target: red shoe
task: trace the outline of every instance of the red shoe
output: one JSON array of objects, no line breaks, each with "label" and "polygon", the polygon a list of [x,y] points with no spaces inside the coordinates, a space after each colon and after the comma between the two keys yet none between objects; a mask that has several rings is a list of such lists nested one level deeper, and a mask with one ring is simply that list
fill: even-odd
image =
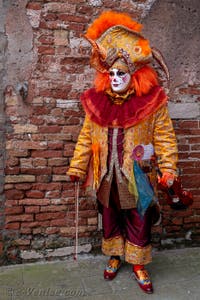
[{"label": "red shoe", "polygon": [[115,278],[119,269],[121,265],[121,260],[119,259],[114,258],[110,258],[106,267],[104,271],[104,279],[107,280],[111,280]]},{"label": "red shoe", "polygon": [[142,269],[135,271],[133,270],[134,275],[137,282],[140,287],[145,293],[152,294],[153,292],[153,287],[148,273],[147,270],[143,269]]}]

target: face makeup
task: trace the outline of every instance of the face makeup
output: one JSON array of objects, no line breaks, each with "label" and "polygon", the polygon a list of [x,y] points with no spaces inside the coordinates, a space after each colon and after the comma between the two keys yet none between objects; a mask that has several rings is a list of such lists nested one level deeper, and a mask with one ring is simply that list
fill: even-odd
[{"label": "face makeup", "polygon": [[114,68],[109,70],[109,76],[111,84],[112,90],[117,93],[121,93],[126,91],[130,83],[131,76],[130,73],[127,73],[119,69]]}]

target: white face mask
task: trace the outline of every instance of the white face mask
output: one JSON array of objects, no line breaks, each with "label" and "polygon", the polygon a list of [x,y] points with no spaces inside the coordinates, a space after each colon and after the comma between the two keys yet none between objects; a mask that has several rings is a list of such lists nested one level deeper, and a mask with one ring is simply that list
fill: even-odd
[{"label": "white face mask", "polygon": [[131,76],[130,73],[125,73],[125,72],[115,68],[111,69],[110,69],[109,73],[110,83],[111,81],[111,86],[113,91],[119,93],[126,91],[130,83]]}]

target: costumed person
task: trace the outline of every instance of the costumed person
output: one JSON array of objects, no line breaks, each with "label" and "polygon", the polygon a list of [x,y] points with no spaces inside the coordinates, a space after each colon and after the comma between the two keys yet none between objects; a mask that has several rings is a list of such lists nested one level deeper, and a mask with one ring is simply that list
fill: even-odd
[{"label": "costumed person", "polygon": [[159,180],[163,186],[171,186],[177,175],[177,144],[171,120],[168,113],[167,102],[168,98],[159,83],[156,71],[149,65],[154,57],[158,61],[168,77],[168,70],[160,53],[149,45],[149,41],[142,36],[141,31],[142,25],[132,20],[129,15],[111,11],[106,11],[99,16],[87,30],[85,37],[92,46],[91,65],[96,71],[94,87],[84,92],[81,97],[81,102],[86,115],[67,174],[71,177],[72,181],[84,181],[86,186],[91,186],[96,192],[100,210],[102,214],[103,232],[102,251],[109,259],[104,271],[104,278],[111,281],[117,274],[121,265],[121,256],[133,266],[133,274],[141,289],[147,293],[153,293],[153,286],[145,265],[152,261],[151,248],[151,225],[158,220],[159,214],[156,187],[158,177],[156,169],[157,164],[160,173]]}]

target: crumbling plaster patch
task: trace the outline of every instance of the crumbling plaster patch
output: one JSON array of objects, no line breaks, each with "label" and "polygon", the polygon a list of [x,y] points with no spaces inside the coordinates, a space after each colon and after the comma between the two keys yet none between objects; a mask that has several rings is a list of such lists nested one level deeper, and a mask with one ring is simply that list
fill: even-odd
[{"label": "crumbling plaster patch", "polygon": [[7,6],[7,10],[6,23],[5,25],[8,42],[7,61],[7,83],[15,87],[21,83],[28,81],[37,59],[36,55],[33,51],[33,31],[26,12],[26,6],[28,2],[27,0],[20,0],[16,1],[8,1]]},{"label": "crumbling plaster patch", "polygon": [[199,84],[200,80],[199,74],[200,66],[199,56],[200,40],[200,34],[199,36],[200,28],[199,18],[200,12],[200,0],[181,0],[183,1],[175,0],[174,1],[168,0],[165,1],[157,0],[143,20],[145,36],[150,37],[151,45],[159,48],[164,56],[171,74],[171,90],[178,86],[181,86],[186,83],[190,85]]}]

